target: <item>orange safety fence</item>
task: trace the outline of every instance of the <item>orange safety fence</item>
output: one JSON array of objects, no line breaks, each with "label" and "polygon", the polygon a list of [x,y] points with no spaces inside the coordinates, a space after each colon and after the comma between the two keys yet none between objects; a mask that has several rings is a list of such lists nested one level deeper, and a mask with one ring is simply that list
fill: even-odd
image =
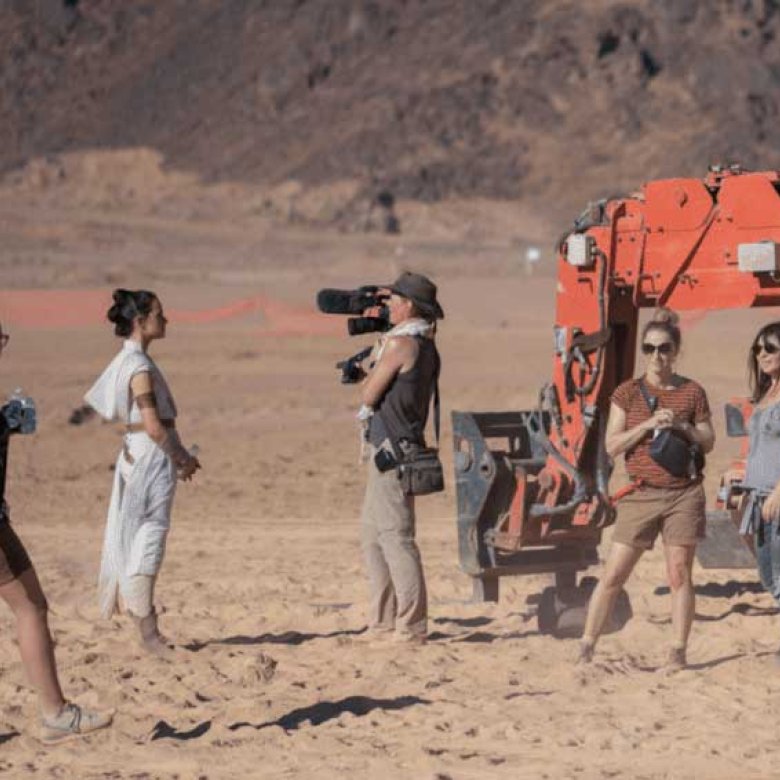
[{"label": "orange safety fence", "polygon": [[[19,326],[34,329],[54,329],[98,325],[106,323],[106,312],[111,303],[111,292],[105,289],[77,290],[0,290],[0,320],[6,327]],[[205,325],[237,319],[258,312],[264,320],[259,332],[279,336],[308,335],[337,335],[344,332],[345,326],[341,318],[328,317],[311,308],[280,301],[263,294],[231,301],[218,307],[186,310],[166,307],[166,315],[172,323]]]}]

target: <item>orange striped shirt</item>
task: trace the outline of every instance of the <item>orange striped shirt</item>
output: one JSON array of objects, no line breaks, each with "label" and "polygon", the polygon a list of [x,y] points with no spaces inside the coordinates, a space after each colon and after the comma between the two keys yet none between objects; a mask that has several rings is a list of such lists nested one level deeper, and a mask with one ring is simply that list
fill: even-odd
[{"label": "orange striped shirt", "polygon": [[[652,385],[645,379],[645,385],[649,395],[657,398],[657,409],[663,408],[672,410],[677,421],[695,425],[710,419],[710,409],[705,390],[695,381],[679,376],[675,376],[675,387],[666,390]],[[649,454],[651,440],[653,435],[651,430],[637,445],[624,453],[626,469],[632,480],[643,480],[646,484],[658,487],[684,487],[691,484],[690,479],[674,477],[654,461]],[[626,413],[626,431],[631,429],[650,418],[652,414],[642,394],[638,379],[631,379],[618,386],[612,396],[611,401]]]}]

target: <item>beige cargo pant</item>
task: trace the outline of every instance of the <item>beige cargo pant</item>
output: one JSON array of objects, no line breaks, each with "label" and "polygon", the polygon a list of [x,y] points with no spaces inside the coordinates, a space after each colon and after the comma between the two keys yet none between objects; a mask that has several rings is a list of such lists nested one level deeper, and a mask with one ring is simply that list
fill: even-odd
[{"label": "beige cargo pant", "polygon": [[399,640],[423,637],[427,634],[427,593],[420,553],[415,540],[415,522],[414,497],[404,495],[394,468],[382,474],[374,464],[375,448],[371,447],[368,469],[368,481],[362,512],[362,546],[370,584],[369,629],[381,632],[394,632]]}]

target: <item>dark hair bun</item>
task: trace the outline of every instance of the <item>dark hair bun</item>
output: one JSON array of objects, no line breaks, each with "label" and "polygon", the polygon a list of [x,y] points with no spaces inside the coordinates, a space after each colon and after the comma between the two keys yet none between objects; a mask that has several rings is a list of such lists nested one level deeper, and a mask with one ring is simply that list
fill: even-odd
[{"label": "dark hair bun", "polygon": [[661,323],[675,327],[679,327],[679,315],[670,309],[665,307],[659,307],[654,312],[650,321],[656,323]]},{"label": "dark hair bun", "polygon": [[126,289],[118,288],[113,291],[112,297],[114,302],[107,312],[107,319],[115,325],[115,335],[125,337],[132,335],[135,318],[149,313],[152,303],[157,296],[153,293],[145,290],[131,291]]}]

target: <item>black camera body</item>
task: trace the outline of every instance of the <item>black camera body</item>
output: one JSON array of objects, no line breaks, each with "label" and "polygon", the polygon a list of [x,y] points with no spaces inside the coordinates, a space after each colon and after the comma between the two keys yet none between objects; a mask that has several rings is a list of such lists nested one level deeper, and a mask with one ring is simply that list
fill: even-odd
[{"label": "black camera body", "polygon": [[[375,332],[385,332],[391,328],[388,309],[386,305],[388,295],[379,293],[380,287],[373,285],[367,285],[353,290],[321,289],[317,296],[317,306],[323,313],[332,314],[351,315],[347,322],[347,327],[350,337]],[[365,316],[364,312],[374,309],[379,313],[373,316]]]},{"label": "black camera body", "polygon": [[360,382],[365,375],[364,371],[361,364],[371,354],[372,348],[369,347],[344,360],[337,363],[335,367],[342,370],[341,380],[342,384],[354,384]]},{"label": "black camera body", "polygon": [[[320,311],[327,314],[351,315],[347,321],[347,329],[350,336],[354,336],[377,332],[387,332],[392,326],[386,301],[389,297],[387,293],[380,293],[380,288],[375,285],[367,285],[353,290],[323,289],[317,293],[317,305]],[[366,375],[361,365],[371,352],[369,347],[337,363],[336,367],[342,371],[341,380],[342,384],[356,384]],[[377,313],[367,317],[364,312],[372,310]]]}]

